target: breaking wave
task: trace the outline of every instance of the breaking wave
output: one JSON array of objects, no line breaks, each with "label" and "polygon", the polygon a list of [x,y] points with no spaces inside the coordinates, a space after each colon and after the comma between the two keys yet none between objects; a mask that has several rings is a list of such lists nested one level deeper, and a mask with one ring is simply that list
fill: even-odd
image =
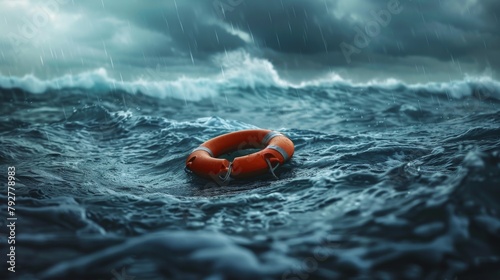
[{"label": "breaking wave", "polygon": [[159,80],[156,76],[149,79],[143,77],[132,81],[117,80],[109,76],[106,70],[102,68],[74,75],[69,74],[64,76],[47,80],[42,80],[32,75],[27,75],[23,77],[12,77],[0,76],[0,87],[6,89],[18,88],[28,92],[37,94],[52,90],[75,89],[82,89],[94,92],[106,92],[116,90],[121,90],[133,94],[139,92],[158,98],[174,98],[182,100],[197,101],[205,98],[216,97],[223,91],[236,88],[252,89],[261,88],[278,88],[286,90],[295,89],[325,88],[339,88],[349,90],[372,89],[376,91],[395,91],[426,92],[445,95],[455,98],[469,97],[476,93],[486,92],[495,94],[495,98],[499,99],[498,93],[500,88],[500,82],[488,77],[469,77],[464,80],[438,83],[408,84],[394,79],[369,81],[365,83],[355,83],[336,74],[331,74],[314,80],[298,83],[289,82],[282,79],[269,61],[251,57],[247,53],[234,52],[225,57],[218,57],[214,59],[216,64],[221,65],[221,73],[212,77],[197,78],[183,77],[173,81]]}]

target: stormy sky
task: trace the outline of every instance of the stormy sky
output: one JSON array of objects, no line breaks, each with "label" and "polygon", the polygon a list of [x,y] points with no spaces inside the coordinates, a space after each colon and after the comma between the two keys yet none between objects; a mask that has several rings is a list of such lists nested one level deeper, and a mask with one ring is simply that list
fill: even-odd
[{"label": "stormy sky", "polygon": [[132,79],[143,76],[174,79],[181,76],[201,76],[212,75],[221,71],[220,59],[235,53],[245,53],[254,58],[270,61],[281,76],[287,79],[302,80],[335,72],[346,79],[365,80],[396,78],[411,82],[460,79],[466,76],[491,76],[497,79],[500,62],[500,2],[496,0],[303,0],[134,0],[127,1],[109,0],[1,0],[0,5],[0,74],[20,76],[30,73],[43,78],[103,68],[115,78]]}]

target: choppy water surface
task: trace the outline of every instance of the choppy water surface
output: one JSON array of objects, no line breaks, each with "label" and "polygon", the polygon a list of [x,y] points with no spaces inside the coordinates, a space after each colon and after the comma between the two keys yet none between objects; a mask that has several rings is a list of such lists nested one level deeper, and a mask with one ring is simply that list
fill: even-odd
[{"label": "choppy water surface", "polygon": [[[500,125],[500,85],[492,80],[460,81],[440,84],[408,85],[398,83],[357,85],[339,81],[292,86],[281,83],[254,83],[241,85],[219,82],[197,81],[200,92],[177,84],[154,84],[144,88],[101,80],[92,85],[50,86],[31,85],[31,80],[10,80],[4,77],[0,98],[0,161],[3,171],[8,166],[16,166],[17,259],[15,276],[21,279],[129,279],[201,279],[500,279]],[[223,188],[183,172],[184,162],[190,151],[206,140],[221,134],[249,128],[275,129],[285,134],[295,143],[296,151],[292,160],[277,171],[279,180],[266,177],[234,182]],[[0,181],[7,182],[7,172],[1,172]],[[159,95],[158,88],[167,88]],[[7,200],[2,190],[2,202]]]}]

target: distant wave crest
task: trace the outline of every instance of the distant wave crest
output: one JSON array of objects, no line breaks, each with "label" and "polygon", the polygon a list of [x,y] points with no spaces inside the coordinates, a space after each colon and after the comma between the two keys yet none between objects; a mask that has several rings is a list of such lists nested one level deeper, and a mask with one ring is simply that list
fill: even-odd
[{"label": "distant wave crest", "polygon": [[184,77],[172,81],[162,80],[156,80],[141,78],[130,81],[117,80],[109,76],[105,69],[101,68],[90,71],[43,80],[31,74],[20,77],[10,77],[0,75],[0,88],[7,89],[19,88],[25,91],[37,94],[52,90],[69,89],[73,88],[84,89],[96,92],[105,92],[113,90],[121,90],[131,93],[141,92],[154,97],[183,99],[191,101],[197,101],[205,98],[214,97],[224,90],[234,88],[250,89],[272,87],[288,89],[292,88],[303,89],[319,87],[341,89],[346,90],[364,88],[377,89],[381,91],[408,91],[429,92],[439,94],[446,94],[450,97],[459,99],[470,96],[478,92],[482,93],[487,92],[490,97],[500,98],[500,82],[488,77],[468,77],[459,81],[407,84],[396,79],[378,80],[373,80],[363,83],[357,83],[333,73],[318,79],[297,83],[290,82],[281,78],[271,62],[266,60],[252,57],[246,53],[234,52],[224,56],[214,58],[215,63],[221,65],[221,73],[213,77],[204,77],[200,78]]}]

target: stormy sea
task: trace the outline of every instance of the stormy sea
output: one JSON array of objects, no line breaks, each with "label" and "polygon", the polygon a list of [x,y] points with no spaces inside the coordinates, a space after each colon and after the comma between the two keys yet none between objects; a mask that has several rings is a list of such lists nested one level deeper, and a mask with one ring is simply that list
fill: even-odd
[{"label": "stormy sea", "polygon": [[[490,77],[412,84],[391,80],[357,83],[332,75],[321,79],[292,83],[281,78],[270,64],[249,60],[240,70],[228,71],[212,78],[181,78],[169,81],[147,76],[132,80],[111,77],[103,69],[46,79],[33,76],[0,76],[0,179],[2,264],[9,267],[9,232],[15,230],[15,274],[2,268],[1,279],[427,279],[500,279],[500,95],[500,83]],[[223,187],[184,171],[185,161],[190,152],[205,141],[225,133],[256,128],[277,130],[290,138],[295,145],[295,154],[289,162],[276,170],[277,179],[270,176],[234,181]],[[16,182],[8,195],[8,180]],[[16,174],[9,178],[9,166]]]}]

